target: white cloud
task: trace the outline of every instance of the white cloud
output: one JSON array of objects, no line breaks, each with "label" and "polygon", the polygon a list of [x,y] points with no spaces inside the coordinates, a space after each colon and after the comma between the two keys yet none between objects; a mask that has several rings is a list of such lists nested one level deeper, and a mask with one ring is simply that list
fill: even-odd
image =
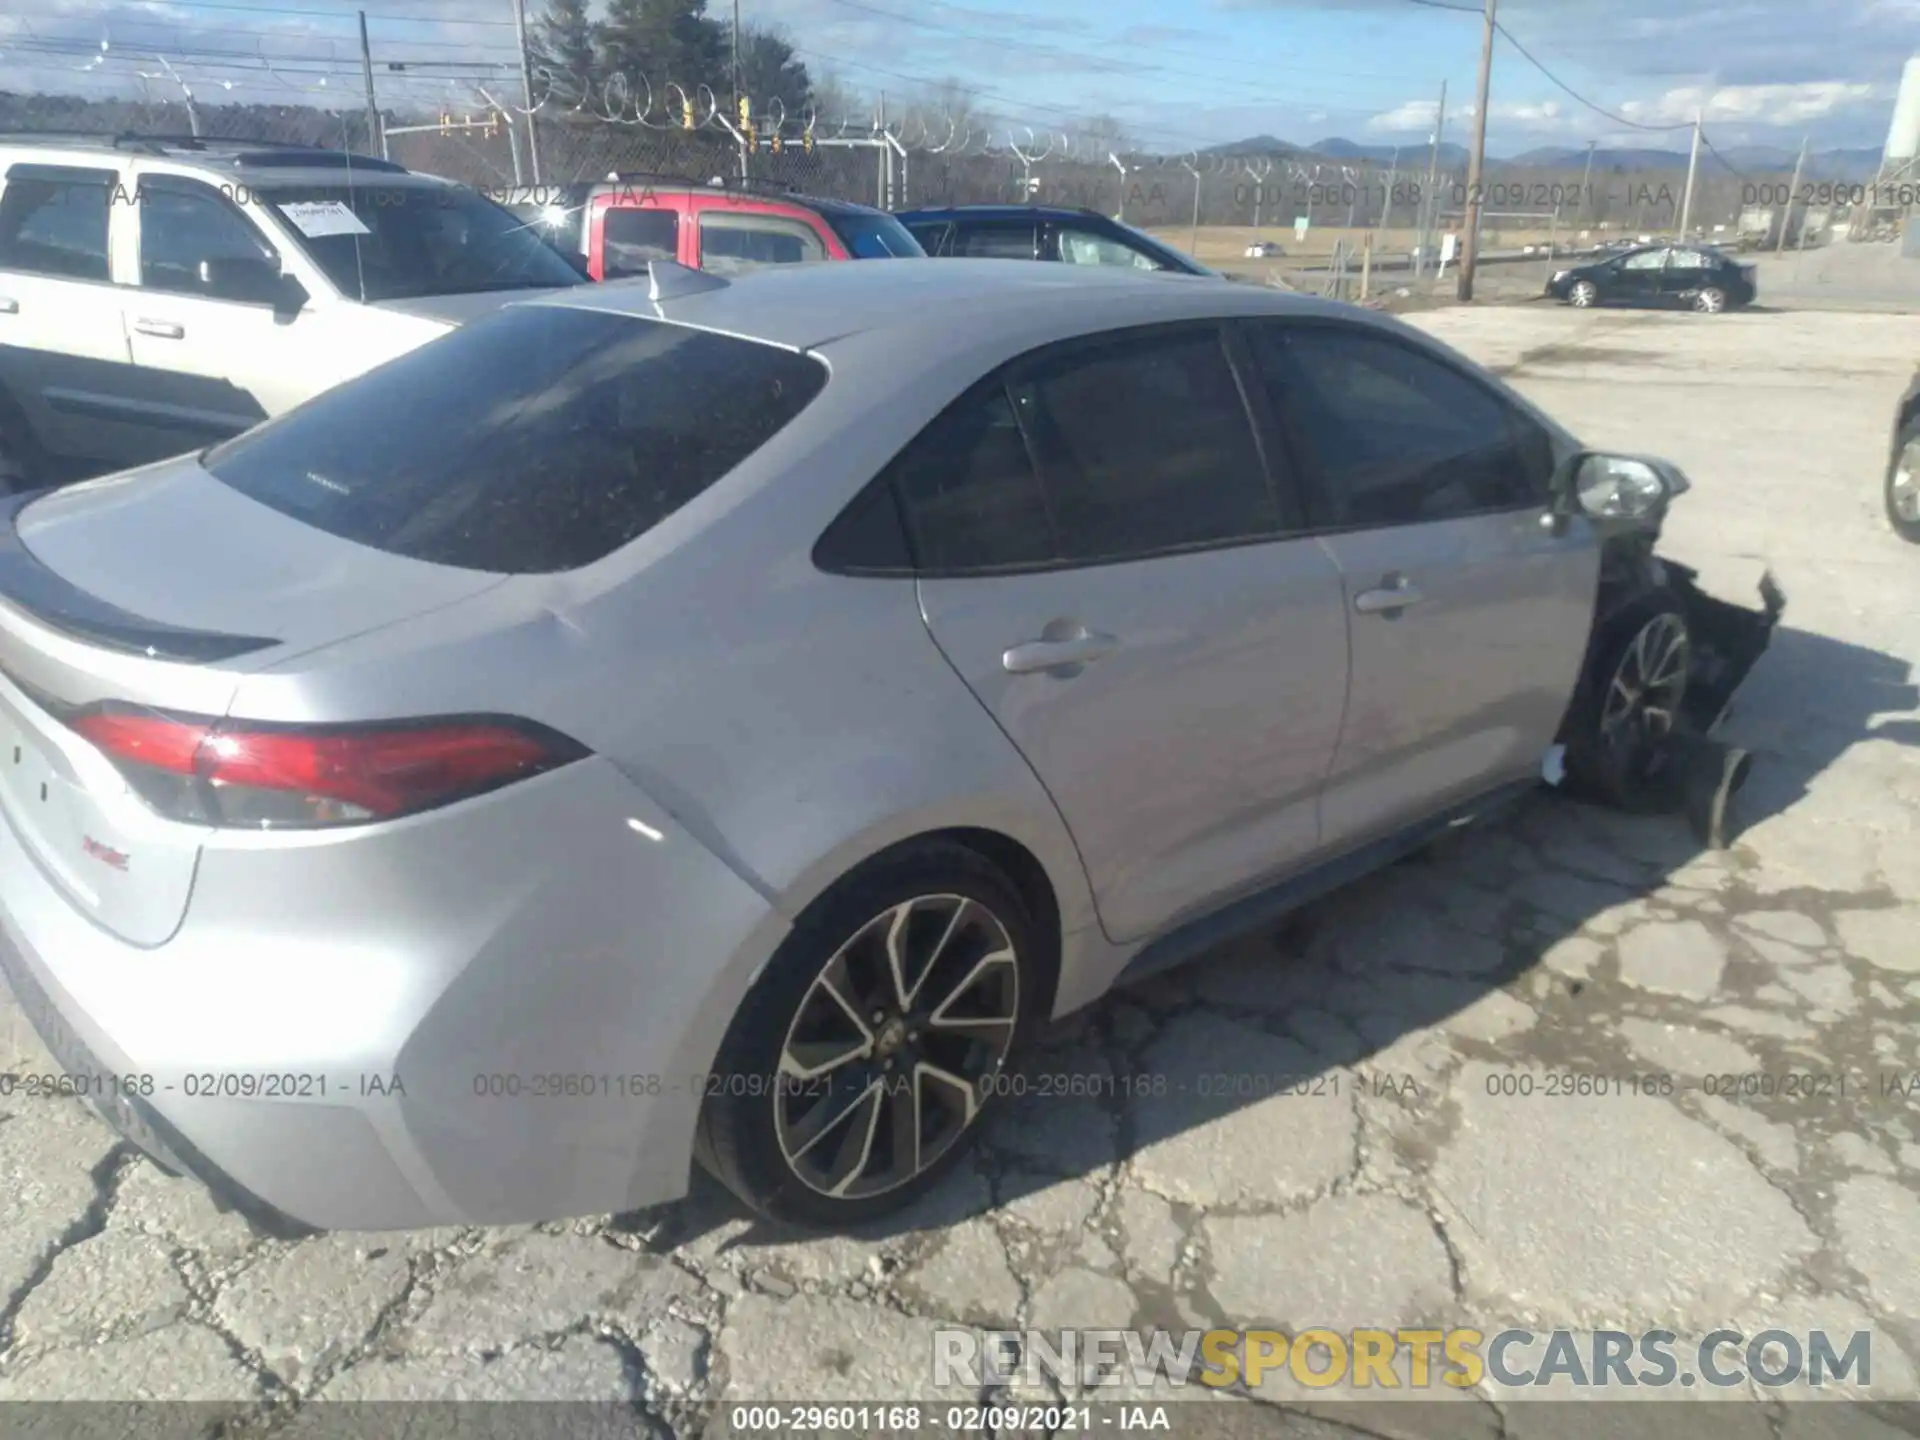
[{"label": "white cloud", "polygon": [[1425,129],[1431,130],[1437,117],[1438,106],[1435,100],[1408,100],[1391,110],[1370,117],[1364,124],[1369,131],[1399,132]]},{"label": "white cloud", "polygon": [[1784,125],[1828,118],[1840,112],[1883,102],[1892,92],[1885,86],[1837,81],[1715,87],[1693,86],[1670,89],[1652,101],[1627,101],[1619,108],[1629,119],[1652,124],[1686,122],[1702,111],[1706,120]]}]

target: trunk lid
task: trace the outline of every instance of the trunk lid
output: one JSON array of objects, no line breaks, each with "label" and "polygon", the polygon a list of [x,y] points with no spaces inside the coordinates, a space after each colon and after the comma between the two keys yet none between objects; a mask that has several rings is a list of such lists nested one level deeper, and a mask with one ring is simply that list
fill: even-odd
[{"label": "trunk lid", "polygon": [[554,293],[548,290],[517,288],[482,292],[434,295],[370,302],[370,308],[396,314],[437,322],[451,328],[485,316],[512,302]]},{"label": "trunk lid", "polygon": [[205,829],[164,819],[145,804],[102,753],[69,728],[72,712],[99,703],[221,717],[243,676],[301,653],[453,604],[504,583],[504,577],[414,561],[341,540],[254,502],[215,479],[188,457],[48,494],[0,502],[0,814],[30,857],[76,907],[132,944],[159,945],[172,935],[185,911]]}]

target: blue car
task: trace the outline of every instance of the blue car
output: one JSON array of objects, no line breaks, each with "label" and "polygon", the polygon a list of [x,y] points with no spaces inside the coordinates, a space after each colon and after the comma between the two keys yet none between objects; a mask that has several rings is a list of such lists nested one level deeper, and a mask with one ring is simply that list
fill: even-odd
[{"label": "blue car", "polygon": [[1049,261],[1214,276],[1218,273],[1132,227],[1089,209],[1015,204],[924,208],[897,215],[932,258],[1000,258]]}]

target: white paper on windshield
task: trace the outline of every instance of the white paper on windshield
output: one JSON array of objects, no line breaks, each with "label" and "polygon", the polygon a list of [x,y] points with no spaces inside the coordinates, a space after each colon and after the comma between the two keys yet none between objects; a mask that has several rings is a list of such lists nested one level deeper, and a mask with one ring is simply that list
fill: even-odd
[{"label": "white paper on windshield", "polygon": [[369,229],[346,203],[336,200],[285,203],[279,206],[282,214],[308,238],[347,234],[364,235],[371,233]]}]

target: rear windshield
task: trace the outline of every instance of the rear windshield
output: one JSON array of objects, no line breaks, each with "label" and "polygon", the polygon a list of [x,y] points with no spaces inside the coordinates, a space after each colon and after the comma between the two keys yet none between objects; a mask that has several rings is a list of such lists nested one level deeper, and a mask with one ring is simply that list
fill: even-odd
[{"label": "rear windshield", "polygon": [[306,252],[344,295],[370,302],[496,290],[554,288],[582,283],[582,278],[529,223],[480,194],[457,186],[384,184],[371,177],[362,185],[261,186],[256,194],[286,222]]},{"label": "rear windshield", "polygon": [[820,393],[828,374],[819,360],[772,346],[634,317],[552,305],[510,306],[323,393],[276,419],[206,452],[202,462],[215,477],[261,503],[345,539],[419,560],[491,572],[534,573],[573,569],[611,554],[701,493],[771,439]]},{"label": "rear windshield", "polygon": [[925,257],[927,253],[911,232],[890,214],[852,211],[843,213],[828,213],[823,216],[855,259],[897,258]]}]

